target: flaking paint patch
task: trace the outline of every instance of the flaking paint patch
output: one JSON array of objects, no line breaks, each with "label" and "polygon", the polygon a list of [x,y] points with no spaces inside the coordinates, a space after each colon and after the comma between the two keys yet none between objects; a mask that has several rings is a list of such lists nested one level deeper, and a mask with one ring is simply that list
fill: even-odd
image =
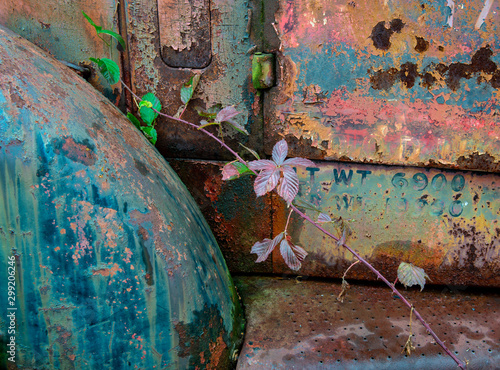
[{"label": "flaking paint patch", "polygon": [[100,267],[92,270],[92,275],[98,275],[106,277],[111,277],[115,276],[118,272],[123,272],[123,271],[119,266],[119,265],[115,263],[108,267]]},{"label": "flaking paint patch", "polygon": [[[291,134],[298,138],[309,138],[315,147],[322,149],[327,148],[326,158],[418,165],[461,166],[456,160],[474,150],[496,157],[500,147],[494,137],[498,136],[498,126],[494,118],[499,110],[498,71],[498,53],[495,32],[498,25],[493,22],[484,23],[490,32],[474,31],[474,11],[483,7],[483,1],[473,1],[455,8],[453,25],[462,31],[469,30],[464,41],[446,27],[450,8],[429,2],[391,2],[385,7],[361,0],[351,7],[333,0],[316,1],[314,8],[296,1],[283,3],[276,17],[281,43],[282,60],[288,59],[297,67],[294,79],[278,86],[285,94],[275,93],[270,96],[274,103],[266,104],[269,125],[284,135]],[[327,92],[327,97],[312,107],[299,103],[303,95],[312,85]],[[379,48],[373,45],[373,27],[378,24],[387,34]],[[307,27],[311,20],[315,25],[321,12],[326,20],[322,28]],[[399,20],[403,26],[393,30],[390,25],[392,20]],[[304,121],[296,120],[298,116],[304,117]],[[271,148],[269,141],[266,148],[269,152]]]}]

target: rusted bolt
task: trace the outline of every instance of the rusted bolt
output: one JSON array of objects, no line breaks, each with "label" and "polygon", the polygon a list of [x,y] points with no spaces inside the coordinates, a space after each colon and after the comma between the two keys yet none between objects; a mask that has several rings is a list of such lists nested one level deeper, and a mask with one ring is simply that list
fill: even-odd
[{"label": "rusted bolt", "polygon": [[274,55],[266,53],[254,53],[252,61],[252,79],[253,85],[255,89],[266,89],[274,86],[275,82],[275,68]]}]

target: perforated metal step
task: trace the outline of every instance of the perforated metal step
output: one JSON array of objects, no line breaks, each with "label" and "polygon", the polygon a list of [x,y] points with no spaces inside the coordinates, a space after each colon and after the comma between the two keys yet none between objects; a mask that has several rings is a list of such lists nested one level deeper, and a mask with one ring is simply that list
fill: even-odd
[{"label": "perforated metal step", "polygon": [[[409,357],[402,351],[409,335],[410,310],[387,287],[351,285],[343,304],[336,299],[341,290],[340,284],[292,279],[253,277],[237,277],[235,280],[246,309],[247,326],[245,340],[238,362],[238,369],[319,369],[324,368],[355,369],[457,369],[456,364],[434,341],[423,326],[413,317],[412,340],[415,349]],[[469,361],[469,369],[500,369],[500,295],[487,292],[475,293],[473,288],[446,287],[437,289],[426,288],[423,292],[412,289],[404,293],[428,322],[436,333],[460,359]]]}]

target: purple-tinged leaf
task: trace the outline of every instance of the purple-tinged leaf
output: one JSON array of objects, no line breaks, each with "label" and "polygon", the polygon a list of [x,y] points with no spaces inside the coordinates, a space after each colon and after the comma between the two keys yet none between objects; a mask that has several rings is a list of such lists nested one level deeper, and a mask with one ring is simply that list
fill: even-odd
[{"label": "purple-tinged leaf", "polygon": [[291,203],[297,194],[299,189],[299,182],[298,177],[293,168],[286,166],[280,168],[283,174],[283,176],[277,188],[278,194],[289,204]]},{"label": "purple-tinged leaf", "polygon": [[323,213],[320,213],[318,217],[317,222],[323,223],[324,222],[332,222],[332,221],[331,217],[327,214]]},{"label": "purple-tinged leaf", "polygon": [[275,163],[279,166],[283,164],[283,163],[286,158],[288,151],[288,146],[285,140],[283,139],[274,145],[272,152],[272,158]]},{"label": "purple-tinged leaf", "polygon": [[263,171],[261,170],[267,171],[271,171],[275,169],[276,165],[273,161],[269,160],[256,160],[248,162],[248,166],[251,170],[256,171]]},{"label": "purple-tinged leaf", "polygon": [[229,106],[227,107],[226,107],[220,111],[218,113],[215,119],[215,121],[219,123],[230,120],[231,119],[237,115],[241,113],[242,112],[237,111],[235,107],[233,106]]},{"label": "purple-tinged leaf", "polygon": [[255,243],[252,247],[251,252],[257,254],[258,258],[255,262],[262,262],[266,260],[270,254],[278,244],[283,237],[284,231],[276,236],[273,240],[267,238],[260,242]]},{"label": "purple-tinged leaf", "polygon": [[308,159],[297,157],[293,158],[290,158],[284,161],[283,164],[284,165],[294,166],[311,167],[318,167],[315,163]]},{"label": "purple-tinged leaf", "polygon": [[425,279],[430,279],[423,269],[415,266],[410,263],[401,262],[401,264],[399,265],[397,273],[399,281],[406,287],[410,287],[414,285],[420,285],[422,291],[425,285]]},{"label": "purple-tinged leaf", "polygon": [[281,242],[280,247],[280,251],[283,258],[288,267],[293,270],[297,270],[301,267],[301,263],[307,255],[307,252],[302,248],[293,244],[285,238]]},{"label": "purple-tinged leaf", "polygon": [[257,196],[261,196],[273,190],[277,185],[280,178],[280,168],[274,168],[273,170],[269,170],[263,171],[258,175],[254,183],[254,189]]},{"label": "purple-tinged leaf", "polygon": [[233,163],[228,163],[223,167],[222,172],[222,180],[230,180],[235,178],[239,176],[240,173],[236,167]]},{"label": "purple-tinged leaf", "polygon": [[299,261],[301,262],[305,259],[308,254],[303,248],[297,245],[293,244],[291,244],[292,249],[296,255]]}]

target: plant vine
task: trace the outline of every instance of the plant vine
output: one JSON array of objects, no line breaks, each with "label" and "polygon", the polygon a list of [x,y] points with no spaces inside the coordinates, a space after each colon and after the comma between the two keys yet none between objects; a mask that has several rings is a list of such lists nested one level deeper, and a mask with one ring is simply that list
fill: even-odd
[{"label": "plant vine", "polygon": [[[410,354],[414,348],[411,341],[412,334],[411,323],[413,313],[434,339],[462,370],[467,366],[452,353],[438,337],[416,309],[394,286],[377,270],[346,243],[351,233],[349,225],[341,218],[332,218],[309,204],[296,198],[299,190],[299,179],[293,167],[317,167],[311,160],[297,157],[287,159],[288,146],[284,138],[273,146],[271,159],[261,159],[255,151],[240,144],[257,159],[247,162],[234,150],[224,142],[221,129],[224,124],[245,135],[249,134],[244,127],[232,119],[241,113],[234,106],[222,107],[217,105],[206,110],[196,109],[201,118],[198,124],[181,119],[195,92],[201,76],[197,73],[181,86],[180,97],[182,104],[176,115],[172,116],[161,112],[162,106],[158,98],[152,93],[147,93],[141,99],[120,77],[120,69],[114,61],[106,58],[89,58],[92,62],[96,63],[101,73],[110,84],[121,83],[124,88],[130,92],[137,106],[140,119],[130,112],[126,113],[128,118],[146,137],[153,145],[157,142],[156,120],[158,116],[184,124],[202,132],[217,142],[234,156],[235,160],[225,164],[222,170],[222,180],[231,180],[247,175],[255,175],[254,190],[257,196],[262,196],[268,193],[274,192],[285,201],[290,211],[284,231],[280,233],[272,239],[267,238],[254,244],[250,252],[257,255],[256,263],[266,260],[273,250],[279,245],[281,254],[288,267],[297,272],[307,255],[306,249],[293,243],[287,231],[291,215],[294,212],[321,232],[335,241],[337,246],[348,250],[357,259],[345,272],[342,279],[342,290],[337,299],[343,301],[349,285],[345,279],[347,273],[355,264],[362,263],[367,267],[393,291],[410,309],[410,334],[403,350]],[[422,290],[428,277],[421,268],[402,262],[398,269],[398,278],[405,286],[420,285]],[[86,14],[82,12],[87,21],[95,28],[97,35],[107,35],[116,40],[123,50],[125,50],[125,42],[121,36],[114,32],[96,25]],[[331,223],[337,226],[338,235],[334,235],[323,226]],[[300,208],[320,213],[315,220]],[[218,136],[206,129],[211,126],[217,127]],[[108,46],[112,45],[103,39]]]}]

